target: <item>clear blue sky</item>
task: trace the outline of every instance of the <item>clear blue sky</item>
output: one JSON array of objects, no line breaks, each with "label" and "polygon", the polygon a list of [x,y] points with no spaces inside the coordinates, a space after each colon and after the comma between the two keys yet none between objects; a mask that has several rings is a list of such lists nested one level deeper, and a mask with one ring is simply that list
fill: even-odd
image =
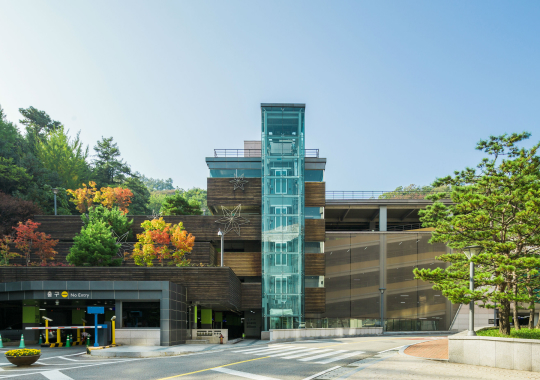
[{"label": "clear blue sky", "polygon": [[0,0],[0,103],[11,121],[19,121],[18,108],[33,106],[49,113],[53,119],[63,122],[73,134],[80,129],[83,141],[92,147],[101,136],[113,136],[131,168],[153,178],[173,178],[176,187],[206,187],[207,168],[203,157],[212,156],[214,148],[243,148],[243,140],[260,139],[260,102],[306,102],[307,148],[319,148],[322,156],[328,158],[326,178],[328,190],[389,190],[403,184],[429,185],[434,178],[477,163],[481,155],[473,149],[477,141],[492,134],[527,130],[533,133],[532,143],[540,140],[540,1],[156,1],[48,1]]}]

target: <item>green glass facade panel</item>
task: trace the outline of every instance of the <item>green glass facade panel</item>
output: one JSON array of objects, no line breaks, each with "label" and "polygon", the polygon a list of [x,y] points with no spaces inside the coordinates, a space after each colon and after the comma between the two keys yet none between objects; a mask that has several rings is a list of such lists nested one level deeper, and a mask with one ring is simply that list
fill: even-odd
[{"label": "green glass facade panel", "polygon": [[305,182],[323,182],[324,180],[324,170],[305,170]]},{"label": "green glass facade panel", "polygon": [[282,328],[297,328],[304,322],[304,197],[305,139],[304,135],[305,115],[305,107],[261,106],[262,124],[262,242],[262,290],[263,330]]}]

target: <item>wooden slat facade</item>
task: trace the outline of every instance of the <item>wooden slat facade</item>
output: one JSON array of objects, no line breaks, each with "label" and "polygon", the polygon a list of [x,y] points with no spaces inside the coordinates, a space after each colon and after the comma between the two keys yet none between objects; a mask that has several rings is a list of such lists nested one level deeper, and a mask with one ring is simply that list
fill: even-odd
[{"label": "wooden slat facade", "polygon": [[203,306],[212,308],[216,310],[240,310],[242,298],[241,291],[241,283],[232,270],[228,268],[204,267],[199,268],[195,267],[155,267],[151,268],[137,267],[0,267],[0,283],[23,281],[52,281],[57,280],[72,281],[168,281],[183,285],[187,288],[188,302],[197,301]]},{"label": "wooden slat facade", "polygon": [[261,309],[262,305],[261,283],[241,283],[242,293],[242,310]]},{"label": "wooden slat facade", "polygon": [[[179,216],[167,216],[163,217],[166,222],[175,224],[182,222],[184,227],[187,231],[195,236],[197,241],[214,241],[218,240],[217,231],[224,225],[216,222],[221,216],[185,215]],[[35,221],[41,223],[38,230],[45,233],[50,234],[53,239],[58,239],[66,241],[70,241],[82,229],[82,222],[80,216],[36,216]],[[246,215],[249,223],[241,226],[241,235],[240,238],[233,230],[225,236],[225,240],[261,240],[261,220],[260,216],[254,215]],[[138,234],[142,232],[141,223],[149,218],[146,216],[130,216],[134,221],[132,226],[134,237]]]},{"label": "wooden slat facade", "polygon": [[325,182],[305,182],[305,207],[325,207]]},{"label": "wooden slat facade", "polygon": [[326,310],[326,295],[325,288],[305,288],[305,314],[312,313],[324,313]]},{"label": "wooden slat facade", "polygon": [[234,186],[231,182],[230,184],[231,178],[207,178],[207,203],[209,207],[230,206],[241,204],[244,206],[261,206],[261,178],[248,178],[244,179],[249,182],[244,185],[244,190],[239,189],[233,190]]},{"label": "wooden slat facade", "polygon": [[325,242],[325,219],[305,219],[305,241],[310,242]]},{"label": "wooden slat facade", "polygon": [[305,276],[324,276],[325,274],[326,263],[325,260],[325,254],[313,254],[307,253],[309,254],[305,254]]},{"label": "wooden slat facade", "polygon": [[[224,259],[224,266],[230,267],[234,272],[238,276],[261,276],[261,252],[225,252]],[[216,256],[217,260],[216,265],[220,265],[221,256],[220,252],[216,252]]]}]

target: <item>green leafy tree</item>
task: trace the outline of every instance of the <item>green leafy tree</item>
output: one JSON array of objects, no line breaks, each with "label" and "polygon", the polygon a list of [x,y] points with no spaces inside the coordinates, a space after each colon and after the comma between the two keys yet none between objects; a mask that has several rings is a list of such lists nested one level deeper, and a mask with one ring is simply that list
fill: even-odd
[{"label": "green leafy tree", "polygon": [[159,179],[149,178],[137,172],[136,171],[135,175],[138,176],[148,189],[151,193],[153,191],[174,190],[173,181],[171,177],[166,180]]},{"label": "green leafy tree", "polygon": [[26,142],[25,140],[14,123],[7,121],[4,111],[0,106],[0,156],[7,159],[12,158],[15,163],[19,164],[20,159],[23,155],[24,150],[26,146]]},{"label": "green leafy tree", "polygon": [[112,234],[110,225],[103,221],[97,220],[84,226],[79,234],[74,237],[74,242],[66,259],[71,264],[77,266],[119,266],[122,262],[122,258],[117,255],[119,249],[121,245],[116,243],[116,239]]},{"label": "green leafy tree", "polygon": [[132,236],[132,227],[133,219],[129,220],[125,214],[117,207],[110,209],[100,205],[89,208],[88,214],[80,215],[84,225],[90,225],[99,222],[103,222],[110,226],[112,231],[114,231],[118,236],[122,236],[124,233],[129,232],[128,239]]},{"label": "green leafy tree", "polygon": [[126,179],[132,176],[131,169],[120,157],[121,154],[119,149],[117,143],[113,142],[113,137],[106,138],[102,137],[101,141],[98,141],[94,149],[96,153],[96,158],[93,163],[94,169],[94,177],[99,187],[103,187],[122,184]]},{"label": "green leafy tree", "polygon": [[163,203],[165,199],[168,195],[174,194],[174,191],[166,190],[162,190],[164,191],[152,191],[150,194],[149,206],[149,210],[152,212],[159,213],[161,209]]},{"label": "green leafy tree", "polygon": [[89,179],[90,173],[89,166],[87,162],[88,152],[88,147],[84,148],[78,133],[75,139],[70,139],[64,131],[64,127],[60,127],[50,133],[42,140],[36,144],[36,155],[43,167],[55,172],[58,174],[62,182],[62,187],[69,188],[76,188]]},{"label": "green leafy tree", "polygon": [[419,186],[412,184],[404,187],[402,186],[397,187],[394,191],[388,192],[383,194],[378,197],[380,199],[425,199],[428,195],[440,192],[447,192],[450,190],[448,186]]},{"label": "green leafy tree", "polygon": [[[528,138],[529,132],[491,137],[478,143],[476,148],[488,154],[476,168],[468,168],[435,181],[433,186],[450,186],[453,204],[444,204],[441,200],[449,194],[439,193],[428,197],[435,202],[420,213],[424,227],[434,227],[430,242],[442,242],[457,251],[440,256],[439,260],[450,263],[450,267],[444,268],[414,270],[416,277],[434,284],[434,289],[439,290],[454,303],[466,303],[474,301],[490,309],[496,302],[499,309],[500,333],[509,335],[511,302],[533,302],[522,289],[528,285],[535,286],[532,280],[527,279],[527,269],[531,279],[537,276],[536,268],[540,268],[540,163],[537,153],[540,143],[530,149],[518,148],[516,144]],[[484,251],[471,259],[476,266],[475,281],[476,289],[471,292],[468,287],[469,280],[468,259],[460,250],[470,245],[481,245]]]},{"label": "green leafy tree", "polygon": [[18,166],[13,163],[13,158],[8,158],[0,157],[0,191],[10,194],[17,190],[23,190],[31,183],[32,177],[28,174],[24,168]]},{"label": "green leafy tree", "polygon": [[20,107],[19,111],[23,117],[19,122],[24,125],[26,129],[26,138],[29,144],[28,144],[31,151],[34,149],[37,143],[44,140],[48,134],[55,132],[62,127],[61,122],[53,120],[50,117],[46,112],[39,110],[31,106],[31,107],[25,109]]},{"label": "green leafy tree", "polygon": [[176,191],[175,194],[166,197],[162,205],[161,210],[162,215],[202,215],[202,210],[200,209],[200,205],[196,200],[192,199],[189,202],[180,191]]},{"label": "green leafy tree", "polygon": [[194,201],[198,203],[202,211],[208,209],[207,204],[207,191],[203,189],[194,187],[186,191],[182,190],[180,190],[183,194],[184,197],[191,205],[191,201]]},{"label": "green leafy tree", "polygon": [[148,214],[152,210],[149,210],[150,193],[147,188],[139,178],[135,177],[130,178],[126,179],[122,186],[131,190],[133,194],[132,201],[129,208],[129,213],[132,215],[144,215]]}]

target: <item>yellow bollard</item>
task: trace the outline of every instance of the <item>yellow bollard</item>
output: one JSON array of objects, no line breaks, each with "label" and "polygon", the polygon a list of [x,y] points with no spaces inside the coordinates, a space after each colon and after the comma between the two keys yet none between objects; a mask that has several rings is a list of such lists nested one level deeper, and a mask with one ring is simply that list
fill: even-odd
[{"label": "yellow bollard", "polygon": [[49,342],[49,338],[48,331],[49,333],[48,326],[48,322],[49,322],[46,318],[45,323],[46,327],[45,332],[45,344],[50,344]]},{"label": "yellow bollard", "polygon": [[77,330],[77,342],[80,343],[81,341],[81,333],[79,327]]},{"label": "yellow bollard", "polygon": [[61,335],[59,327],[57,330],[57,341],[56,344],[57,342],[60,346],[61,342]]},{"label": "yellow bollard", "polygon": [[112,340],[111,344],[114,345],[115,345],[115,322],[116,316],[114,316],[111,318],[112,324]]}]

